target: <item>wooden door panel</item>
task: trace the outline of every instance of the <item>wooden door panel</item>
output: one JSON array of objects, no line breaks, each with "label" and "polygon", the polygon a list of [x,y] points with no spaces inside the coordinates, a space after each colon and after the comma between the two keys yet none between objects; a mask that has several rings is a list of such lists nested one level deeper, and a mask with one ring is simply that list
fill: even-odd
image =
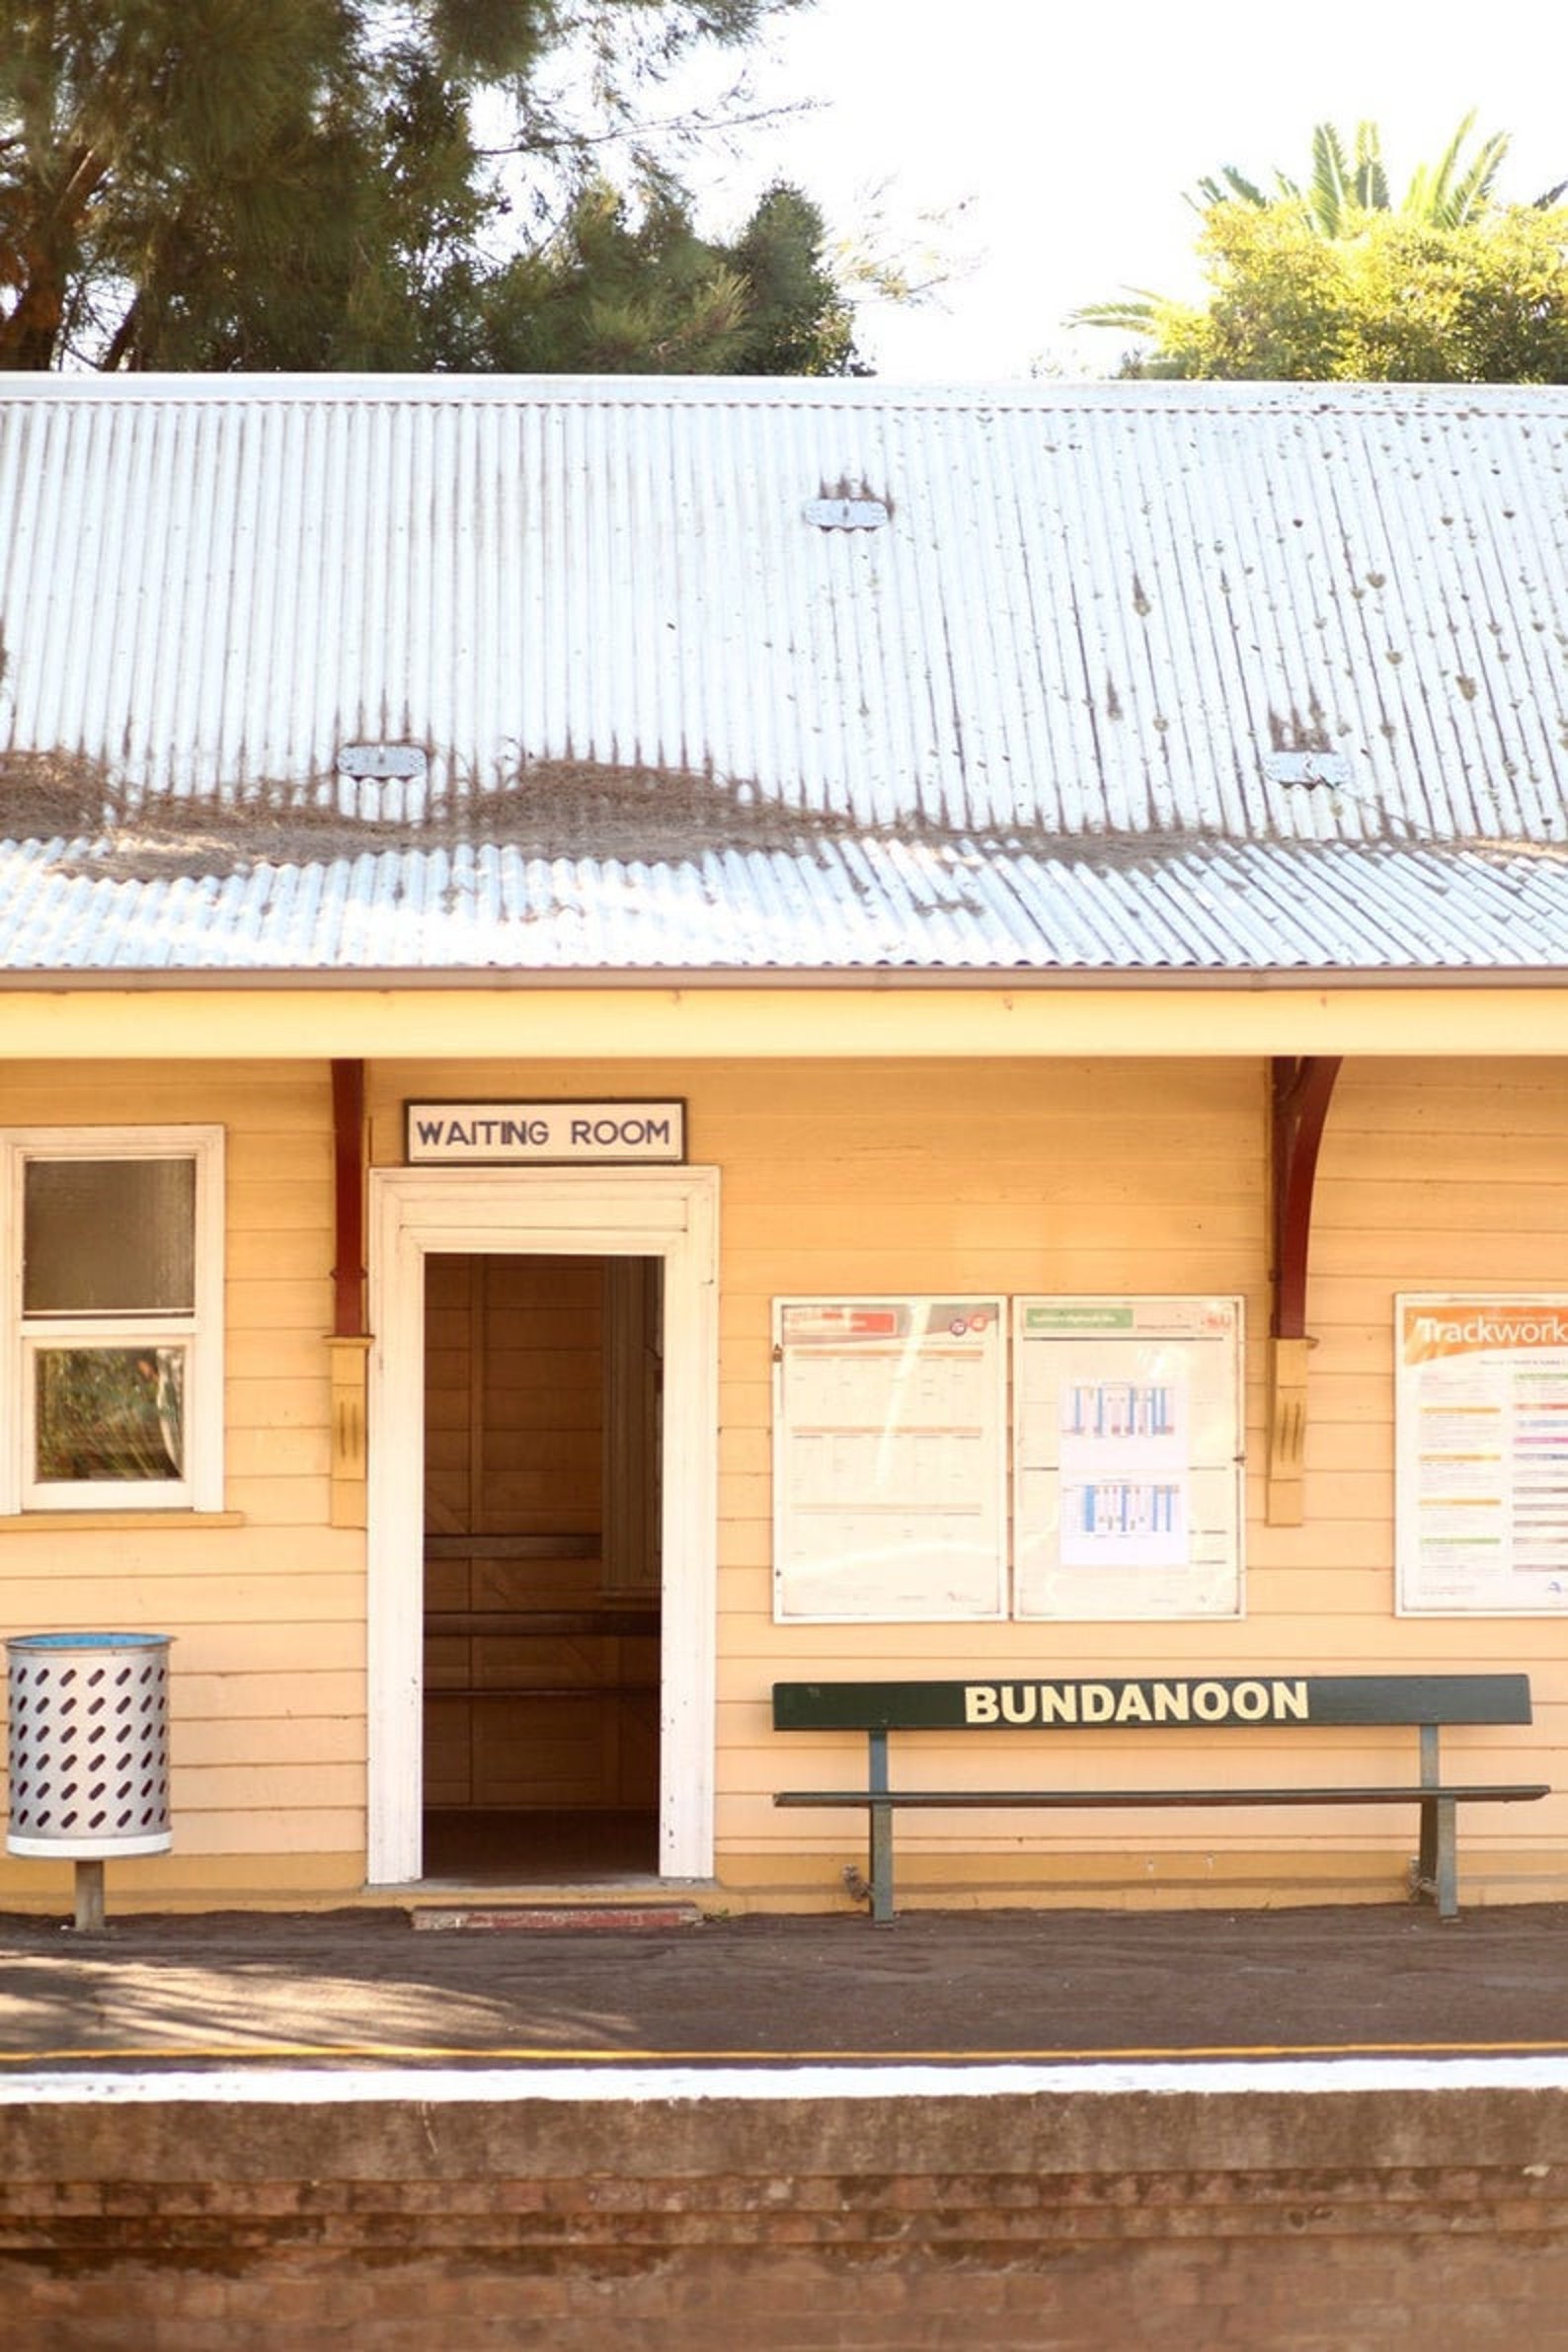
[{"label": "wooden door panel", "polygon": [[473,1803],[480,1806],[524,1808],[546,1806],[597,1807],[614,1803],[604,1770],[606,1701],[602,1693],[585,1692],[581,1698],[527,1699],[505,1704],[478,1702],[472,1708]]},{"label": "wooden door panel", "polygon": [[[627,1593],[648,1590],[647,1495],[619,1501],[617,1526],[628,1530],[621,1578],[607,1577],[602,1556],[607,1494],[621,1447],[630,1458],[619,1473],[640,1489],[648,1480],[649,1373],[657,1349],[657,1289],[604,1261],[441,1256],[428,1261],[426,1484],[426,1607],[438,1622],[427,1631],[427,1804],[469,1808],[605,1808],[658,1802],[658,1633],[595,1632],[590,1618],[615,1607],[624,1628]],[[613,1275],[619,1330],[629,1296],[656,1301],[633,1317],[639,1370],[623,1400],[604,1365],[606,1294]],[[529,1614],[588,1619],[582,1630],[528,1629]],[[606,1393],[615,1405],[617,1430],[633,1432],[606,1442]]]}]

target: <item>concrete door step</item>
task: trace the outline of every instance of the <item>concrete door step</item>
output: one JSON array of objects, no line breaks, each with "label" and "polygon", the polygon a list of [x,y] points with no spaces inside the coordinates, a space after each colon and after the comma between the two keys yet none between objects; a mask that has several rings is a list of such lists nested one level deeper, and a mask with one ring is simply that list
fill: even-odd
[{"label": "concrete door step", "polygon": [[562,1932],[629,1932],[672,1929],[700,1924],[703,1915],[693,1903],[642,1903],[637,1904],[462,1906],[418,1908],[411,1916],[414,1928],[421,1931],[455,1930],[539,1933]]}]

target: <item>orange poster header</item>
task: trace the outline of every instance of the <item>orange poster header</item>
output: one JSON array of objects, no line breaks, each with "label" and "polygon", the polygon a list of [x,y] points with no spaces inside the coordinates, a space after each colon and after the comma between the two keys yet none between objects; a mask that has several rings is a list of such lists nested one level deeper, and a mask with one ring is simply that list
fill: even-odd
[{"label": "orange poster header", "polygon": [[1407,1305],[1403,1318],[1403,1360],[1411,1365],[1478,1353],[1553,1349],[1568,1351],[1568,1303],[1543,1302],[1534,1304],[1456,1301],[1450,1304]]}]

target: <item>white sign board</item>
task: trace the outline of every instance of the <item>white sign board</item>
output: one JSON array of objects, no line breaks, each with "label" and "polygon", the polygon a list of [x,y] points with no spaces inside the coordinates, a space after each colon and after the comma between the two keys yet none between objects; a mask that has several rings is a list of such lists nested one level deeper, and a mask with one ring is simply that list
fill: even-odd
[{"label": "white sign board", "polygon": [[1396,1299],[1397,1607],[1402,1614],[1556,1614],[1568,1609],[1568,1294],[1402,1295]]},{"label": "white sign board", "polygon": [[1000,1297],[897,1296],[777,1299],[774,1306],[774,1418],[775,1617],[780,1621],[911,1621],[1001,1617],[1005,1612],[1005,1315]]},{"label": "white sign board", "polygon": [[1014,1304],[1014,1608],[1019,1618],[1123,1619],[1235,1616],[1242,1612],[1242,1301],[1236,1297],[1019,1297]]},{"label": "white sign board", "polygon": [[685,1106],[683,1101],[568,1101],[473,1102],[411,1101],[407,1103],[406,1155],[408,1164],[461,1165],[668,1164],[685,1160]]}]

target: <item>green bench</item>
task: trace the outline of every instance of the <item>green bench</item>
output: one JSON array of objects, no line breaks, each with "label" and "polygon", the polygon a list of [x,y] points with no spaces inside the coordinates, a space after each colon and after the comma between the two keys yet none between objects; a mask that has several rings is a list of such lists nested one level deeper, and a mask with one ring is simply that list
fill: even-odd
[{"label": "green bench", "polygon": [[[868,1815],[871,1917],[881,1922],[894,1917],[894,1820],[897,1813],[966,1808],[1033,1810],[1402,1805],[1419,1807],[1419,1854],[1412,1866],[1412,1894],[1433,1900],[1444,1921],[1457,1917],[1455,1811],[1460,1804],[1529,1801],[1549,1794],[1547,1783],[1443,1780],[1440,1762],[1440,1732],[1451,1726],[1529,1724],[1531,1717],[1529,1678],[1509,1673],[1365,1676],[1204,1676],[906,1682],[778,1683],[773,1686],[773,1729],[783,1733],[865,1732],[868,1744],[866,1783],[860,1788],[787,1789],[773,1797],[779,1807],[861,1809]],[[1067,1760],[1081,1772],[1086,1753],[1076,1735],[1105,1729],[1192,1737],[1234,1730],[1376,1729],[1411,1726],[1419,1732],[1418,1775],[1404,1783],[1114,1788],[1072,1783],[1031,1788],[893,1788],[890,1778],[889,1735],[927,1730],[1070,1736]]]}]

